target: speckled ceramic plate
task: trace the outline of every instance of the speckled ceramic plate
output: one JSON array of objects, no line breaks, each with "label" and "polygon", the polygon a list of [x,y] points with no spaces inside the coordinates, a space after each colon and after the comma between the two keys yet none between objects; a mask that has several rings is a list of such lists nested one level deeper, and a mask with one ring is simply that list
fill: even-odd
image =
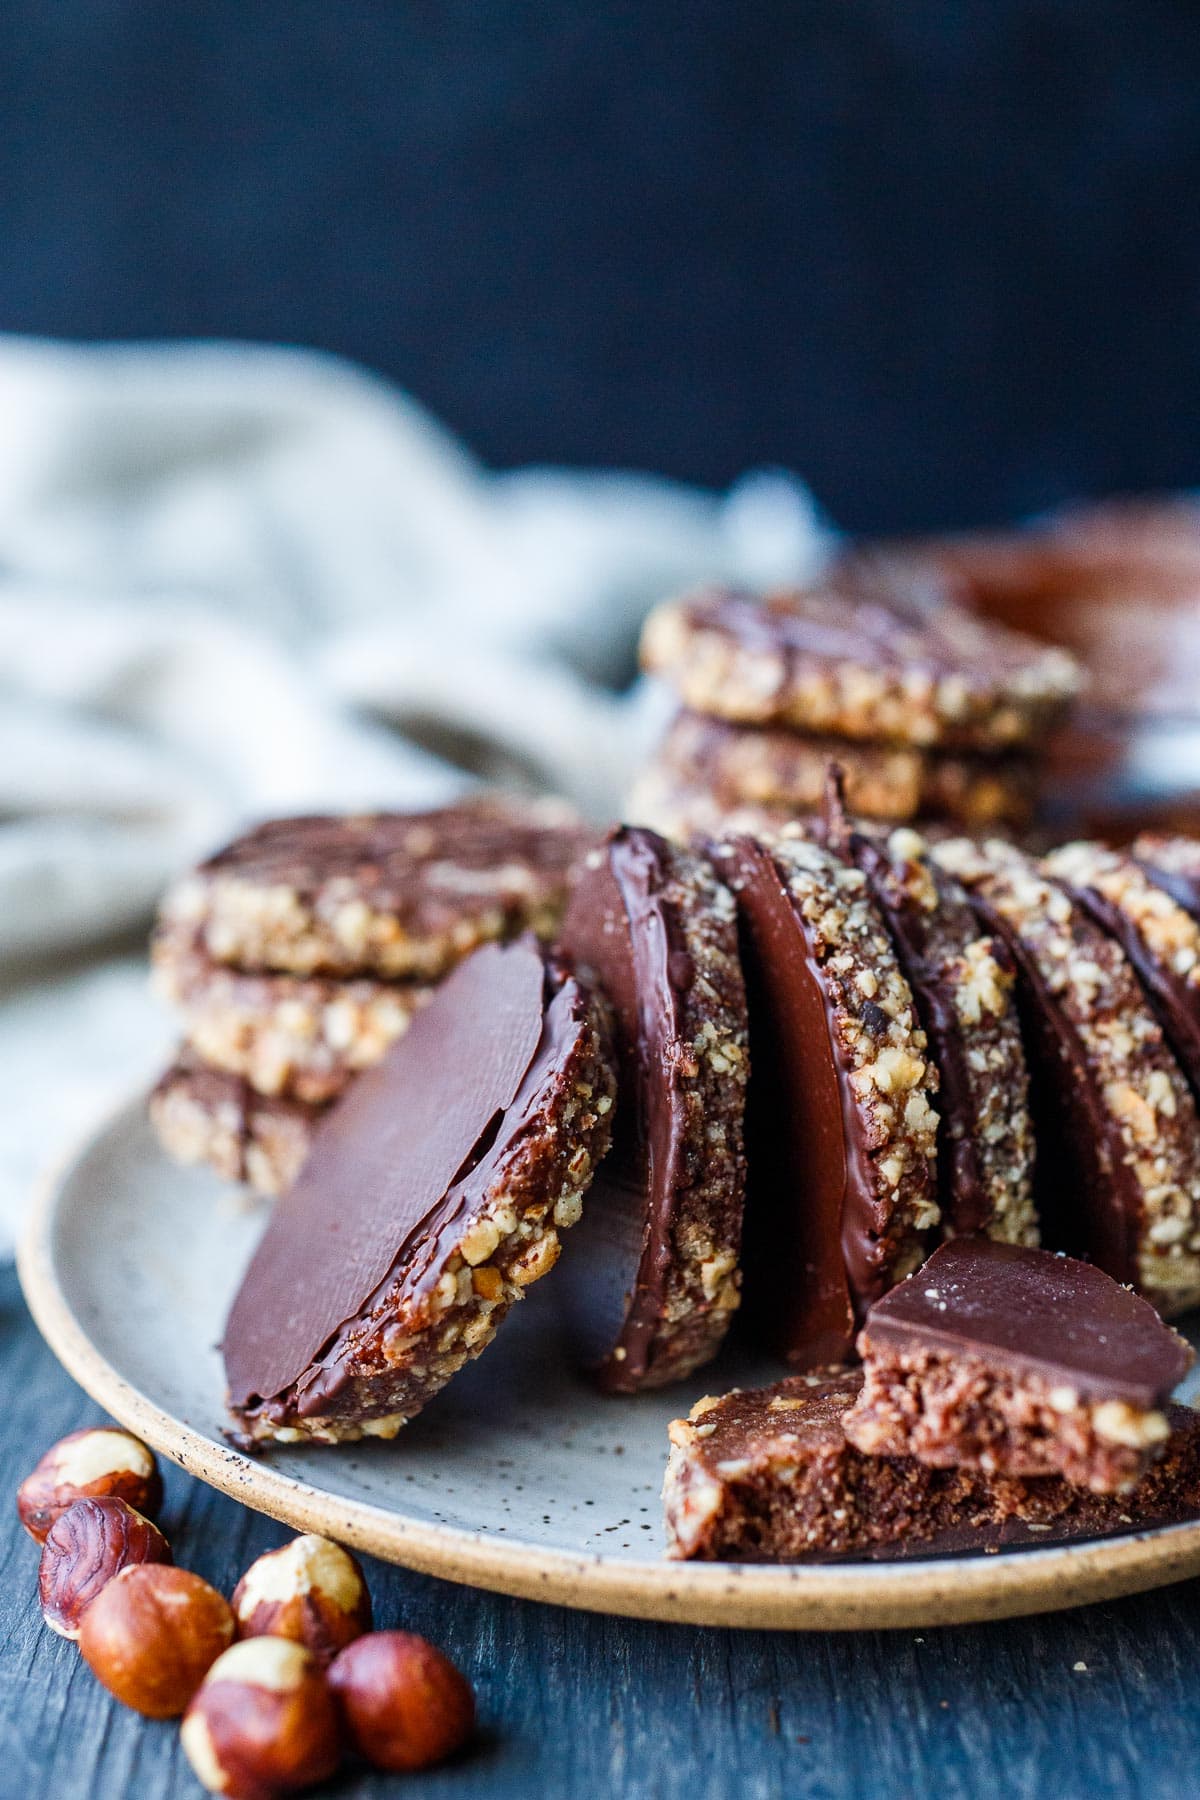
[{"label": "speckled ceramic plate", "polygon": [[668,1422],[706,1389],[772,1378],[772,1371],[730,1361],[671,1394],[630,1400],[599,1397],[573,1376],[559,1353],[549,1280],[513,1312],[489,1352],[469,1368],[392,1444],[279,1450],[258,1461],[238,1454],[222,1440],[222,1375],[216,1345],[229,1299],[264,1221],[264,1210],[240,1210],[215,1177],[177,1168],[157,1149],[139,1101],[115,1116],[45,1187],[21,1247],[19,1272],[40,1329],[71,1374],[108,1412],[191,1472],[264,1513],[417,1569],[500,1591],[598,1610],[684,1622],[788,1628],[920,1626],[1063,1608],[1200,1574],[1200,1523],[1065,1547],[910,1562],[768,1567],[674,1564],[663,1559],[659,1497]]}]

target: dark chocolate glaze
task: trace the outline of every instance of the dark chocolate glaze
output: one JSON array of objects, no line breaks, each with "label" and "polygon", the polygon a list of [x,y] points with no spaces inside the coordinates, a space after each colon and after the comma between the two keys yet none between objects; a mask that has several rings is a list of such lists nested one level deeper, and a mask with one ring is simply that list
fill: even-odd
[{"label": "dark chocolate glaze", "polygon": [[[279,1394],[299,1380],[387,1277],[399,1254],[427,1241],[454,1185],[478,1157],[498,1119],[510,1108],[543,1041],[545,968],[542,956],[529,939],[505,947],[488,946],[460,965],[378,1066],[364,1072],[322,1120],[298,1181],[273,1214],[230,1311],[223,1345],[231,1402],[238,1410]],[[432,1257],[421,1257],[413,1265],[432,1272]]]},{"label": "dark chocolate glaze", "polygon": [[1162,1322],[1152,1306],[1091,1264],[1048,1252],[976,1238],[955,1240],[940,1247],[918,1273],[889,1291],[870,1311],[860,1347],[865,1351],[930,1352],[969,1356],[1018,1379],[1032,1376],[1052,1386],[1068,1386],[1086,1403],[1118,1399],[1142,1411],[1163,1406],[1194,1360],[1188,1345]]},{"label": "dark chocolate glaze", "polygon": [[952,604],[948,588],[929,573],[880,562],[869,565],[865,560],[853,566],[847,564],[827,582],[809,590],[786,591],[758,598],[732,589],[700,595],[689,606],[695,624],[722,632],[750,649],[777,654],[790,666],[809,661],[867,663],[891,670],[924,670],[934,676],[955,674],[979,686],[1023,669],[1045,652],[1041,645],[979,620]]},{"label": "dark chocolate glaze", "polygon": [[1168,965],[1153,955],[1144,937],[1128,914],[1091,887],[1071,889],[1072,897],[1098,925],[1118,942],[1137,974],[1153,1010],[1193,1092],[1200,1096],[1200,995]]},{"label": "dark chocolate glaze", "polygon": [[483,1209],[506,1159],[530,1122],[554,1106],[560,1069],[588,1016],[585,993],[573,979],[567,979],[550,995],[538,1046],[515,1096],[478,1146],[475,1154],[438,1206],[410,1232],[383,1281],[350,1321],[346,1322],[320,1357],[296,1383],[295,1394],[261,1410],[281,1424],[290,1416],[316,1417],[335,1409],[338,1397],[354,1377],[352,1361],[354,1341],[382,1301],[399,1311],[433,1289],[474,1213]]},{"label": "dark chocolate glaze", "polygon": [[612,1147],[597,1175],[563,1270],[563,1292],[570,1281],[570,1321],[584,1357],[602,1386],[618,1392],[640,1386],[653,1362],[655,1333],[662,1320],[678,1191],[687,1174],[682,1155],[685,1103],[679,1075],[683,1001],[696,976],[676,908],[663,892],[672,852],[666,841],[648,829],[627,826],[616,831],[579,877],[560,935],[559,950],[575,966],[593,977],[609,998],[615,1016],[620,1096]]},{"label": "dark chocolate glaze", "polygon": [[809,1367],[844,1359],[851,1352],[856,1318],[883,1287],[875,1176],[848,1070],[835,1032],[827,989],[804,921],[769,850],[755,840],[743,837],[715,852],[719,869],[737,896],[749,1003],[751,1068],[746,1115],[749,1177],[744,1258],[744,1319],[790,1363]]},{"label": "dark chocolate glaze", "polygon": [[[911,987],[920,1021],[928,1037],[932,1059],[941,1076],[938,1097],[938,1197],[944,1223],[956,1234],[984,1230],[991,1222],[993,1207],[981,1177],[975,1142],[975,1107],[963,1028],[955,1002],[953,985],[945,980],[927,952],[928,917],[889,875],[891,866],[884,847],[855,831],[848,840],[848,855],[867,878],[871,894],[884,919],[904,975]],[[943,871],[930,868],[941,906],[961,908],[970,917],[969,905],[961,889]]]}]

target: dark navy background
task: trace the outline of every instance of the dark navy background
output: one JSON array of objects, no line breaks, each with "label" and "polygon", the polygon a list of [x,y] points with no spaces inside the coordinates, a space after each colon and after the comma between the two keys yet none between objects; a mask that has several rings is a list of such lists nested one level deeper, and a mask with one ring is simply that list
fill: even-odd
[{"label": "dark navy background", "polygon": [[1200,480],[1200,8],[1186,0],[1020,0],[924,5],[918,0],[546,0],[6,0],[0,11],[0,328],[86,337],[222,334],[316,344],[348,353],[401,380],[497,465],[536,459],[642,466],[720,484],[751,463],[796,466],[842,523],[876,530],[1005,516],[1079,492]]}]

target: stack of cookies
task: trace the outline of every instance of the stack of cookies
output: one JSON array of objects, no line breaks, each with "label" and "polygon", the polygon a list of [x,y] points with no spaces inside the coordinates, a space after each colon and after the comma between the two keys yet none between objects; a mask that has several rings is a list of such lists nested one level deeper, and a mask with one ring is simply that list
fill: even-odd
[{"label": "stack of cookies", "polygon": [[183,1015],[185,1043],[152,1097],[151,1111],[162,1141],[181,1161],[210,1163],[226,1178],[271,1195],[291,1186],[323,1113],[359,1072],[377,1061],[407,1028],[448,972],[477,946],[527,931],[549,938],[560,920],[572,869],[594,837],[562,803],[485,796],[429,813],[276,819],[236,840],[168,891],[151,948],[157,988]]},{"label": "stack of cookies", "polygon": [[1016,830],[1029,824],[1036,798],[1039,749],[1066,712],[1079,684],[1078,669],[1068,654],[976,617],[952,603],[952,585],[931,566],[859,552],[842,558],[818,586],[761,597],[712,591],[660,607],[647,621],[642,644],[643,667],[671,687],[682,707],[630,800],[630,814],[676,836],[722,828],[770,829],[817,810],[831,759],[844,769],[848,807],[860,817],[895,823],[924,822],[968,830]]}]

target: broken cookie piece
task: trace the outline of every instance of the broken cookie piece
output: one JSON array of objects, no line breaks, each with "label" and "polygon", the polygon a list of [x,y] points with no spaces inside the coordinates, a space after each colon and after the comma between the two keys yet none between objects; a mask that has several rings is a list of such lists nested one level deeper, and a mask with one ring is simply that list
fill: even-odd
[{"label": "broken cookie piece", "polygon": [[704,855],[682,849],[644,828],[623,827],[586,858],[558,942],[563,957],[605,993],[613,1006],[621,1099],[611,1152],[600,1171],[562,1272],[564,1312],[581,1357],[608,1391],[632,1392],[681,1378],[716,1354],[738,1303],[738,1272],[746,1168],[743,1147],[743,1116],[748,1067],[746,1000],[739,958],[734,900]]},{"label": "broken cookie piece", "polygon": [[921,1263],[940,1218],[935,1191],[937,1078],[912,996],[862,873],[817,843],[783,836],[767,844],[745,836],[714,846],[718,867],[737,898],[750,1007],[752,1072],[747,1113],[749,1180],[744,1263],[747,1322],[786,1360],[803,1368],[846,1359],[868,1305]]},{"label": "broken cookie piece", "polygon": [[941,1247],[919,1272],[873,1306],[857,1342],[865,1377],[861,1394],[844,1421],[847,1437],[860,1451],[877,1456],[912,1456],[934,1468],[976,1468],[988,1474],[1034,1477],[1055,1474],[1097,1493],[1120,1493],[1132,1488],[1166,1447],[1168,1399],[1195,1359],[1189,1346],[1143,1300],[1093,1266],[1059,1254],[965,1237]]},{"label": "broken cookie piece", "polygon": [[464,1363],[487,1346],[512,1302],[556,1263],[560,1231],[576,1222],[594,1167],[608,1147],[615,1088],[606,1011],[581,982],[547,965],[537,945],[527,938],[506,947],[488,946],[459,967],[380,1064],[364,1073],[321,1123],[300,1178],[267,1227],[229,1314],[223,1346],[231,1412],[247,1439],[328,1442],[394,1434]]},{"label": "broken cookie piece", "polygon": [[843,1423],[862,1386],[859,1372],[795,1376],[769,1388],[704,1398],[670,1428],[671,1447],[663,1491],[668,1555],[682,1559],[751,1562],[823,1560],[849,1555],[889,1558],[1098,1536],[1200,1516],[1200,1413],[1173,1405],[1167,1414],[1170,1432],[1161,1458],[1131,1492],[1117,1496],[1095,1494],[1052,1475],[1030,1480],[958,1468],[933,1468],[914,1459],[866,1455],[848,1441]]}]

